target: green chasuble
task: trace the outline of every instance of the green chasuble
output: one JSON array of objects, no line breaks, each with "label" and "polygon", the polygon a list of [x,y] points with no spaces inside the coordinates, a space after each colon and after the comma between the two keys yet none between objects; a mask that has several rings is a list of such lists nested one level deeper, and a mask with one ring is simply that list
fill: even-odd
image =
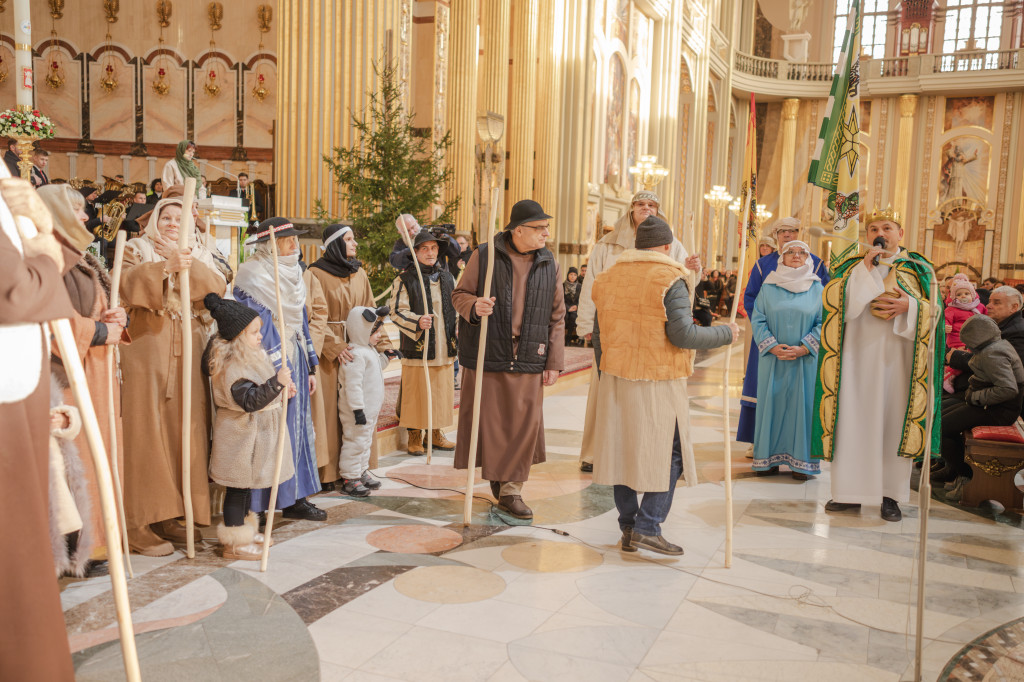
[{"label": "green chasuble", "polygon": [[[926,420],[928,408],[928,370],[934,372],[932,409],[934,413],[931,437],[931,456],[938,456],[940,448],[942,384],[945,349],[944,323],[941,319],[936,328],[933,351],[929,358],[928,345],[931,316],[937,312],[941,315],[941,301],[937,311],[929,301],[931,274],[923,265],[911,260],[907,256],[925,260],[920,254],[903,250],[893,262],[889,280],[894,277],[897,286],[918,302],[915,345],[908,402],[904,409],[904,421],[898,456],[910,458],[924,457],[926,441]],[[839,392],[842,375],[842,356],[846,316],[847,286],[851,271],[864,257],[855,256],[841,262],[823,293],[823,317],[812,427],[812,457],[832,461],[834,451]],[[884,358],[879,358],[879,372],[884,371]]]}]

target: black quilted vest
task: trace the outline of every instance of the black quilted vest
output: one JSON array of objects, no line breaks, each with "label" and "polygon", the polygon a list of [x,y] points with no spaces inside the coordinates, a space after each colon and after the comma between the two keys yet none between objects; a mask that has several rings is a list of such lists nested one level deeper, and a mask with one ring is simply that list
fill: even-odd
[{"label": "black quilted vest", "polygon": [[[557,268],[552,253],[546,248],[537,252],[528,275],[525,306],[518,351],[513,353],[511,326],[513,270],[508,251],[509,233],[505,232],[496,236],[493,241],[496,257],[490,296],[496,297],[495,310],[489,321],[484,371],[534,374],[544,372],[547,358],[552,304],[557,286],[556,275]],[[471,324],[460,316],[459,321],[460,352],[459,359],[461,364],[473,370],[477,369],[480,326]],[[486,260],[491,254],[490,243],[479,248],[479,278],[477,296],[484,296],[483,290],[486,270]]]},{"label": "black quilted vest", "polygon": [[[442,307],[442,315],[447,343],[447,357],[456,357],[458,350],[456,327],[457,314],[452,303],[452,294],[454,287],[454,279],[448,271],[441,269],[440,280]],[[401,286],[407,288],[411,311],[420,316],[426,314],[423,310],[423,298],[421,293],[420,282],[413,264],[399,275]],[[417,341],[402,333],[400,337],[400,350],[405,358],[423,359],[423,336]],[[436,342],[435,337],[436,326],[428,330],[428,360],[435,359]],[[427,302],[429,314],[434,314],[432,297],[428,291]],[[424,278],[429,281],[429,275],[424,271]],[[435,326],[437,321],[435,316]]]}]

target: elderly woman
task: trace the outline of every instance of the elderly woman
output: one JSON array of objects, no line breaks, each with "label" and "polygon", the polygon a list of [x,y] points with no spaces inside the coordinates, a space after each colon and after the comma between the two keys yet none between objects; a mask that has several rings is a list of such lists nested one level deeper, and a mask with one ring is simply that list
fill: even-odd
[{"label": "elderly woman", "polygon": [[754,435],[753,470],[760,475],[778,474],[779,465],[786,465],[796,480],[806,480],[820,472],[820,462],[811,458],[811,427],[822,316],[822,285],[820,277],[814,273],[809,248],[803,241],[793,240],[783,246],[780,263],[766,278],[755,302],[751,317],[753,344],[759,353],[756,425]]},{"label": "elderly woman", "polygon": [[[219,273],[211,255],[200,243],[182,251],[176,246],[183,206],[178,198],[158,201],[142,236],[129,241],[125,251],[120,294],[129,318],[128,333],[134,341],[122,349],[123,404],[131,406],[124,419],[125,482],[124,497],[129,540],[132,550],[148,556],[164,556],[174,551],[169,541],[185,542],[185,528],[175,520],[184,515],[181,466],[182,442],[182,316],[186,314],[192,317],[192,378],[190,447],[192,506],[197,524],[210,524],[209,486],[207,478],[209,405],[207,384],[201,370],[201,356],[211,333],[200,314],[206,312],[202,302],[204,295],[225,292],[227,282]],[[180,296],[180,273],[189,270],[191,301],[183,302]]]},{"label": "elderly woman", "polygon": [[[375,307],[372,289],[367,275],[356,255],[358,245],[351,227],[334,223],[323,230],[324,255],[308,267],[320,284],[327,303],[327,326],[319,358],[319,377],[323,390],[328,462],[320,468],[320,478],[326,488],[332,488],[339,479],[339,460],[342,436],[338,407],[338,389],[340,364],[347,353],[348,342],[345,333],[345,321],[352,308],[358,306]],[[390,349],[390,344],[383,340],[378,350]]]},{"label": "elderly woman", "polygon": [[196,180],[198,185],[200,178],[200,170],[193,160],[196,150],[195,142],[184,140],[177,144],[175,158],[165,163],[162,174],[162,185],[165,190],[175,185],[184,185],[185,178],[192,178]]},{"label": "elderly woman", "polygon": [[[255,245],[254,253],[239,267],[234,283],[234,298],[259,313],[262,324],[262,344],[277,369],[286,361],[298,393],[288,401],[287,418],[295,475],[279,486],[276,504],[284,513],[285,518],[326,521],[326,513],[305,498],[320,492],[311,404],[311,397],[317,387],[316,373],[318,361],[311,336],[305,307],[306,295],[299,258],[298,230],[287,219],[278,217],[266,220],[249,230],[250,240],[246,243]],[[284,319],[276,321],[277,291],[274,273],[274,261],[270,243],[270,230],[274,231],[277,240],[280,295]],[[252,492],[252,511],[265,512],[269,506],[270,488]],[[277,323],[284,326],[285,339],[280,338]]]},{"label": "elderly woman", "polygon": [[[425,438],[430,438],[435,449],[452,451],[456,445],[444,436],[443,429],[451,426],[454,420],[454,363],[458,350],[456,331],[457,317],[452,301],[455,279],[439,262],[448,246],[447,240],[441,240],[429,231],[421,230],[415,236],[414,253],[428,289],[427,307],[425,311],[419,277],[414,264],[409,265],[394,281],[391,301],[392,319],[401,332],[400,350],[402,354],[401,399],[399,413],[401,427],[408,429],[408,454],[424,455]],[[427,388],[422,367],[426,351],[432,404],[430,424],[434,429],[429,434],[426,396]]]},{"label": "elderly woman", "polygon": [[777,246],[775,239],[770,236],[765,235],[760,239],[758,249],[758,257],[762,258],[776,252]]}]

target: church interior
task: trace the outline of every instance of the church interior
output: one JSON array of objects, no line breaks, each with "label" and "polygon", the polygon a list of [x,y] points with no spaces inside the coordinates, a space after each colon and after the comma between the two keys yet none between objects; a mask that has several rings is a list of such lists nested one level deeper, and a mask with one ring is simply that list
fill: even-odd
[{"label": "church interior", "polygon": [[[566,348],[566,370],[543,394],[546,457],[522,489],[536,516],[528,525],[494,513],[486,482],[477,479],[470,526],[463,523],[465,476],[442,451],[429,463],[407,454],[394,409],[401,367],[396,360],[384,371],[391,414],[378,425],[371,469],[384,487],[359,500],[331,490],[314,497],[328,521],[283,520],[275,524],[269,568],[217,556],[212,526],[193,557],[130,555],[134,574],[126,583],[142,680],[513,681],[1008,680],[1024,677],[1024,519],[1021,508],[931,503],[921,649],[915,650],[921,500],[914,491],[897,524],[868,509],[860,516],[827,516],[830,471],[803,482],[754,476],[744,444],[731,441],[731,460],[723,461],[724,416],[736,425],[751,329],[746,322],[738,343],[698,354],[689,386],[691,434],[700,484],[678,490],[664,532],[686,548],[679,558],[620,552],[613,492],[579,469],[589,382],[596,373],[590,348]],[[54,121],[55,137],[41,141],[52,180],[151,184],[183,140],[195,141],[197,164],[215,196],[236,188],[238,173],[248,173],[267,217],[281,216],[307,231],[299,241],[307,262],[319,258],[323,215],[349,219],[350,204],[325,162],[360,140],[354,120],[366,117],[384,65],[393,66],[403,114],[428,144],[447,140],[442,201],[459,200],[448,221],[474,245],[502,228],[517,200],[534,199],[553,216],[548,246],[563,270],[586,264],[596,244],[629,210],[634,192],[651,187],[676,237],[712,271],[742,268],[742,195],[747,148],[757,149],[757,231],[784,216],[831,230],[828,192],[808,181],[852,0],[88,0],[0,0],[0,109],[13,108],[23,79],[14,14],[29,7],[34,107]],[[854,0],[862,13],[858,167],[862,208],[891,208],[902,217],[905,246],[930,258],[938,275],[1024,284],[1024,0]],[[77,680],[92,682],[126,679],[111,577],[60,578],[60,597]],[[726,467],[733,490],[734,560],[725,568]],[[814,254],[826,259],[833,246],[827,236],[805,236]],[[443,211],[440,205],[418,218],[425,226]]]}]

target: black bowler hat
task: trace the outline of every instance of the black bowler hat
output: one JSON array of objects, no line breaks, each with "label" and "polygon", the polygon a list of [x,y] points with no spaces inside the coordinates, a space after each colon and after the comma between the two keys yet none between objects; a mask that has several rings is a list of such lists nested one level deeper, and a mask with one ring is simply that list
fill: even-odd
[{"label": "black bowler hat", "polygon": [[235,301],[223,298],[214,293],[209,293],[204,298],[204,303],[207,309],[218,324],[218,332],[223,339],[230,341],[237,337],[251,322],[259,317],[258,313],[249,307]]},{"label": "black bowler hat", "polygon": [[429,229],[422,229],[415,235],[413,246],[414,251],[424,244],[432,241],[438,244],[438,258],[446,254],[448,246],[448,240],[439,238],[433,234]]},{"label": "black bowler hat", "polygon": [[552,218],[553,217],[545,213],[540,204],[532,200],[522,200],[515,203],[511,210],[509,223],[503,228],[507,231],[512,230],[522,224],[528,222]]},{"label": "black bowler hat", "polygon": [[247,232],[248,238],[245,244],[253,244],[262,243],[268,241],[270,237],[270,231],[272,227],[276,238],[301,235],[302,231],[294,227],[292,223],[288,219],[280,217],[275,217],[263,221],[257,226],[249,228]]}]

